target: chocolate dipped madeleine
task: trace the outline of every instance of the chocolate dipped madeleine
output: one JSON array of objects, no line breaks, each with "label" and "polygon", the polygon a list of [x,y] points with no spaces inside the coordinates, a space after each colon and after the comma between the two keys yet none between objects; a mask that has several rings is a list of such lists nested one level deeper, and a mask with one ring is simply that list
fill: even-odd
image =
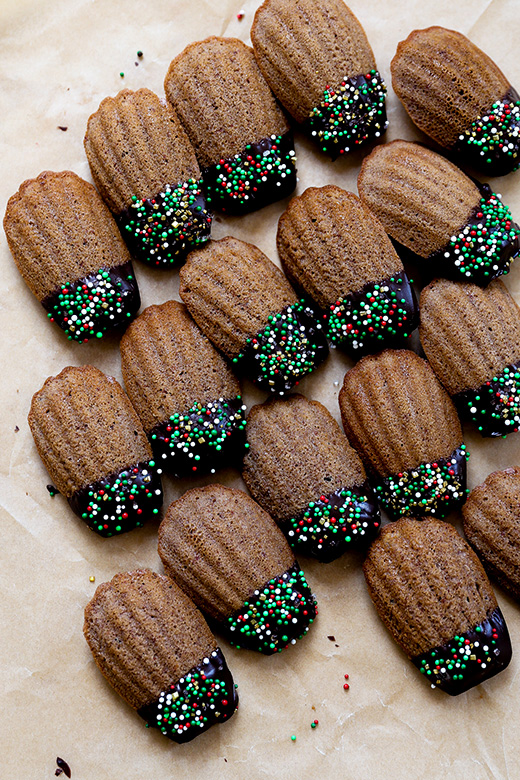
[{"label": "chocolate dipped madeleine", "polygon": [[361,456],[381,505],[393,520],[405,515],[421,516],[426,513],[441,518],[462,505],[466,498],[466,449],[463,443],[461,427],[454,405],[427,362],[409,350],[385,350],[377,355],[365,357],[346,373],[339,399],[342,420],[348,439]]},{"label": "chocolate dipped madeleine", "polygon": [[296,3],[289,0],[266,0],[256,11],[251,33],[255,56],[264,75],[275,95],[291,115],[324,151],[334,159],[382,135],[387,127],[385,104],[386,87],[377,69],[375,58],[365,33],[359,21],[342,0],[300,0]]},{"label": "chocolate dipped madeleine", "polygon": [[463,525],[465,535],[492,579],[496,581],[518,601],[520,601],[520,467],[513,467],[490,474],[483,483],[472,490],[463,509]]},{"label": "chocolate dipped madeleine", "polygon": [[94,531],[104,537],[110,537],[144,525],[145,521],[158,513],[163,500],[160,472],[156,467],[148,440],[137,415],[129,400],[116,380],[91,365],[79,367],[66,367],[58,376],[48,378],[33,398],[28,418],[30,428],[39,454],[59,492],[66,497],[73,511]]},{"label": "chocolate dipped madeleine", "polygon": [[459,284],[445,280],[435,280],[421,292],[420,307],[420,338],[425,353],[434,371],[452,398],[463,417],[474,422],[482,436],[502,436],[517,431],[520,425],[520,309],[501,280],[494,280],[486,289],[470,284]]},{"label": "chocolate dipped madeleine", "polygon": [[350,445],[337,423],[323,405],[296,394],[283,399],[273,399],[251,408],[247,420],[248,448],[244,461],[243,478],[254,499],[270,514],[285,534],[289,543],[298,553],[309,554],[324,562],[332,561],[348,550],[366,548],[380,530],[380,515],[375,496],[368,482],[360,458]]},{"label": "chocolate dipped madeleine", "polygon": [[289,126],[257,64],[252,49],[236,38],[213,37],[191,44],[171,62],[165,81],[166,95],[180,119],[195,150],[203,175],[207,194],[213,207],[230,214],[246,214],[288,196],[296,187],[296,174],[294,144]]},{"label": "chocolate dipped madeleine", "polygon": [[92,338],[101,338],[106,332],[125,327],[140,307],[140,298],[130,256],[114,220],[93,186],[70,171],[56,172],[45,171],[36,178],[24,182],[17,193],[9,199],[4,220],[4,228],[13,258],[26,284],[47,312],[47,316],[64,330],[69,340],[85,342]]},{"label": "chocolate dipped madeleine", "polygon": [[192,146],[171,106],[148,89],[142,88],[135,92],[125,88],[114,97],[107,97],[101,103],[98,110],[89,118],[84,144],[91,171],[96,187],[115,217],[132,253],[147,264],[157,267],[170,267],[180,262],[190,249],[208,240],[211,228],[211,218],[202,189],[201,172]]},{"label": "chocolate dipped madeleine", "polygon": [[175,301],[169,301],[159,306],[149,306],[128,328],[121,341],[122,371],[127,392],[140,418],[158,462],[177,476],[206,472],[241,461],[245,443],[245,407],[242,403],[240,385],[222,356],[195,324],[182,304]]},{"label": "chocolate dipped madeleine", "polygon": [[279,652],[305,634],[317,613],[316,602],[287,542],[271,517],[245,493],[218,484],[190,490],[170,505],[159,529],[159,553],[167,574],[179,585],[209,619],[213,620],[234,646],[252,649],[267,654]]},{"label": "chocolate dipped madeleine", "polygon": [[255,246],[231,237],[225,237],[191,253],[180,273],[180,296],[195,321],[206,336],[232,361],[234,366],[263,389],[276,393],[283,394],[324,360],[328,353],[326,337],[314,311],[304,300],[300,300],[281,271]]},{"label": "chocolate dipped madeleine", "polygon": [[84,634],[98,668],[113,688],[146,722],[147,726],[159,729],[165,736],[178,743],[188,742],[217,723],[227,721],[238,708],[238,695],[224,656],[201,613],[177,585],[168,578],[151,571],[141,570],[116,574],[111,581],[100,585],[85,609]]},{"label": "chocolate dipped madeleine", "polygon": [[504,175],[518,168],[520,164],[520,97],[497,65],[481,50],[461,33],[436,26],[425,29],[412,31],[406,40],[398,44],[397,51],[391,63],[392,83],[396,93],[413,122],[439,145],[491,176]]},{"label": "chocolate dipped madeleine", "polygon": [[279,220],[277,238],[277,246],[282,266],[290,281],[312,299],[323,312],[324,329],[329,339],[342,347],[354,357],[402,342],[418,325],[417,301],[401,262],[381,224],[355,195],[330,184],[320,188],[308,188],[302,195],[292,199]]},{"label": "chocolate dipped madeleine", "polygon": [[450,695],[458,695],[487,680],[506,668],[510,661],[512,653],[508,630],[485,571],[474,552],[450,524],[426,517],[422,520],[406,518],[384,528],[369,550],[363,568],[370,596],[381,619],[393,638],[434,688],[438,687]]},{"label": "chocolate dipped madeleine", "polygon": [[511,261],[520,251],[520,228],[513,220],[510,210],[487,184],[480,184],[470,179],[457,167],[440,155],[419,144],[397,140],[385,145],[379,145],[365,158],[358,179],[358,187],[361,199],[380,220],[389,236],[420,259],[422,265],[435,275],[486,286],[492,279],[508,272]]}]

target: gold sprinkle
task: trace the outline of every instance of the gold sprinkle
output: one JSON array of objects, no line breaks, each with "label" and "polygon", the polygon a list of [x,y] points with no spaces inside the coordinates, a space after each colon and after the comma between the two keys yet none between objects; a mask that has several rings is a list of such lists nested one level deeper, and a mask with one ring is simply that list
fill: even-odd
[{"label": "gold sprinkle", "polygon": [[93,575],[89,577],[89,581],[91,582],[95,582],[95,576]]}]

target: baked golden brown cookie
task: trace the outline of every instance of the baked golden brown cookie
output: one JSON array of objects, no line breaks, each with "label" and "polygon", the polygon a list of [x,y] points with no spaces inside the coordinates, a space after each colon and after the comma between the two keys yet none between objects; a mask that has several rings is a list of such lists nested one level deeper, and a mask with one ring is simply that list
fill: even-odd
[{"label": "baked golden brown cookie", "polygon": [[50,320],[57,323],[65,332],[69,339],[84,342],[92,338],[101,338],[106,332],[126,326],[139,309],[140,297],[129,254],[115,222],[93,186],[70,171],[57,173],[45,171],[36,178],[24,182],[17,193],[9,199],[4,220],[4,228],[12,255],[25,282],[47,312]]},{"label": "baked golden brown cookie", "polygon": [[520,600],[520,467],[513,467],[490,474],[483,483],[472,490],[463,509],[463,523],[465,535],[491,577],[518,600]]},{"label": "baked golden brown cookie", "polygon": [[473,284],[460,284],[444,280],[436,280],[422,290],[420,302],[420,335],[422,346],[433,369],[458,407],[462,416],[473,421],[483,436],[502,436],[517,431],[520,425],[520,309],[501,280],[494,280],[485,290]]},{"label": "baked golden brown cookie", "polygon": [[122,371],[126,389],[134,407],[139,415],[158,462],[178,476],[209,471],[241,461],[245,443],[245,406],[242,402],[240,386],[225,360],[192,320],[184,306],[176,301],[169,301],[159,306],[149,306],[128,328],[121,341]]},{"label": "baked golden brown cookie", "polygon": [[476,167],[493,176],[502,175],[517,169],[520,164],[520,98],[498,66],[486,54],[461,33],[437,26],[425,29],[412,31],[406,40],[399,43],[391,65],[393,87],[413,122],[436,142]]},{"label": "baked golden brown cookie", "polygon": [[85,609],[84,635],[98,667],[109,683],[147,723],[177,743],[188,742],[215,724],[230,719],[238,705],[238,695],[224,657],[203,616],[181,589],[168,578],[151,571],[141,570],[116,574],[111,581],[100,585]]},{"label": "baked golden brown cookie", "polygon": [[367,480],[365,471],[357,453],[353,450],[337,423],[322,404],[295,394],[283,399],[272,400],[252,407],[247,418],[248,449],[244,461],[243,478],[254,499],[274,518],[297,553],[309,554],[324,562],[332,561],[349,549],[366,548],[380,530],[380,515],[375,496]]},{"label": "baked golden brown cookie", "polygon": [[277,238],[277,247],[283,269],[291,282],[313,300],[322,311],[325,331],[332,342],[340,345],[354,357],[404,341],[418,325],[417,301],[401,262],[382,225],[355,195],[330,184],[320,188],[308,188],[302,195],[292,199],[279,220]]},{"label": "baked golden brown cookie", "polygon": [[358,179],[358,187],[361,199],[381,221],[388,234],[397,242],[425,261],[422,265],[434,275],[461,281],[469,281],[485,286],[494,278],[507,273],[512,259],[520,253],[520,228],[513,220],[510,209],[502,203],[501,196],[494,193],[488,185],[473,181],[447,159],[419,144],[397,140],[387,144],[378,146],[365,158]]},{"label": "baked golden brown cookie", "polygon": [[266,0],[256,11],[251,36],[256,59],[269,85],[280,102],[303,128],[333,159],[381,136],[387,126],[385,103],[386,88],[378,71],[373,53],[361,24],[342,0]]},{"label": "baked golden brown cookie", "polygon": [[450,524],[428,517],[421,520],[402,518],[396,523],[385,527],[370,548],[363,567],[370,595],[380,617],[394,639],[431,684],[432,688],[438,687],[451,695],[457,695],[490,678],[508,666],[512,652],[507,627],[486,574],[476,555]]},{"label": "baked golden brown cookie", "polygon": [[297,562],[282,533],[273,520],[259,505],[243,492],[220,485],[210,485],[190,490],[170,505],[159,529],[159,553],[168,576],[175,580],[207,617],[217,622],[219,628],[234,645],[270,654],[280,651],[306,633],[317,612],[315,599]]},{"label": "baked golden brown cookie", "polygon": [[285,197],[293,191],[296,185],[295,153],[293,139],[287,122],[259,69],[251,49],[238,39],[213,36],[203,41],[190,44],[172,61],[165,79],[166,95],[180,119],[195,150],[202,171],[207,193],[213,207],[231,214],[245,214]]},{"label": "baked golden brown cookie", "polygon": [[304,300],[300,300],[281,271],[256,246],[227,236],[191,253],[180,273],[180,296],[203,333],[232,361],[234,366],[265,390],[283,394],[324,360],[328,353],[327,341],[315,313]]},{"label": "baked golden brown cookie", "polygon": [[37,450],[59,492],[65,496],[74,512],[85,522],[90,529],[107,538],[144,525],[145,521],[158,512],[163,500],[160,473],[155,464],[150,446],[138,417],[129,400],[116,380],[91,365],[79,367],[66,367],[58,376],[48,378],[40,390],[33,397],[28,419]]},{"label": "baked golden brown cookie", "polygon": [[133,254],[150,265],[158,267],[169,267],[180,262],[190,249],[208,240],[211,228],[211,219],[202,189],[201,174],[193,148],[177,117],[168,104],[148,89],[142,88],[135,92],[125,88],[114,97],[107,97],[101,103],[98,110],[89,118],[84,144],[95,185],[116,218],[124,238]]},{"label": "baked golden brown cookie", "polygon": [[339,398],[342,421],[349,441],[360,454],[382,506],[393,520],[404,515],[421,516],[426,513],[442,518],[463,504],[466,498],[466,449],[463,443],[461,427],[454,405],[427,362],[409,350],[385,350],[377,355],[365,357],[346,373]]}]

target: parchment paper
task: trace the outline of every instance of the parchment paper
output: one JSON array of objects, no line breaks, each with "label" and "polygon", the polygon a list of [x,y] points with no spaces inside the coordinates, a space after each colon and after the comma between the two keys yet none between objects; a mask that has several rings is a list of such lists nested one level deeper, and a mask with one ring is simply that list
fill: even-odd
[{"label": "parchment paper", "polygon": [[[328,566],[304,558],[301,562],[319,602],[319,616],[303,641],[272,658],[222,645],[239,687],[240,709],[228,724],[215,727],[191,744],[179,747],[150,729],[110,688],[96,668],[82,634],[83,609],[98,585],[120,571],[146,566],[162,572],[156,549],[157,523],[108,541],[95,536],[72,514],[62,496],[50,497],[45,486],[51,481],[38,458],[26,420],[32,394],[66,365],[92,363],[121,380],[118,339],[81,345],[68,342],[46,316],[17,273],[2,232],[0,239],[1,263],[0,329],[2,334],[0,492],[1,528],[1,592],[2,755],[0,778],[34,780],[54,777],[57,755],[69,763],[74,780],[143,780],[147,778],[323,778],[331,776],[372,780],[376,778],[520,778],[518,758],[520,706],[520,611],[515,602],[496,590],[517,652],[507,671],[456,699],[430,689],[383,628],[367,595],[359,557],[346,555]],[[70,169],[91,180],[82,144],[87,119],[106,95],[146,86],[163,95],[163,79],[170,61],[187,43],[214,34],[237,36],[249,43],[249,29],[260,0],[155,0],[149,3],[132,0],[2,0],[0,13],[1,212],[22,181],[46,170]],[[381,0],[369,3],[353,0],[349,4],[364,25],[389,91],[387,103],[390,123],[386,138],[424,139],[409,122],[391,88],[389,65],[397,44],[413,29],[438,24],[462,31],[499,63],[513,85],[520,86],[518,0]],[[354,192],[361,154],[332,164],[297,133],[299,193],[309,186],[334,183]],[[483,441],[467,428],[470,488],[482,481],[491,471],[520,463],[519,434],[496,441]],[[287,203],[283,202],[241,219],[215,218],[214,237],[230,234],[253,242],[277,262],[275,235],[277,219]],[[324,366],[299,385],[302,392],[323,402],[339,420],[337,396],[342,378],[351,363],[336,350]],[[153,271],[135,263],[144,306],[178,297],[178,273]],[[520,220],[520,174],[490,182]],[[165,477],[166,505],[188,487],[213,481],[181,483]],[[520,264],[518,260],[505,282],[520,302]],[[242,488],[240,475],[232,470],[218,475],[219,481]],[[265,397],[246,384],[247,407]],[[350,691],[343,690],[344,675],[349,674]]]}]

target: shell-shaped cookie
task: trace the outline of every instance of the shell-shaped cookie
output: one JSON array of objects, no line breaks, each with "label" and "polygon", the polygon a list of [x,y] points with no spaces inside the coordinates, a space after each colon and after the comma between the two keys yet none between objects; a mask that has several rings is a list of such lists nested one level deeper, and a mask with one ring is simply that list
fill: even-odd
[{"label": "shell-shaped cookie", "polygon": [[515,169],[520,161],[520,105],[518,95],[497,65],[481,50],[461,33],[437,26],[411,32],[406,40],[399,43],[391,65],[393,87],[413,122],[424,132],[442,146],[466,157],[470,163],[494,175],[501,175]]},{"label": "shell-shaped cookie", "polygon": [[[217,722],[228,719],[235,711],[238,699],[230,672],[214,637],[200,612],[176,584],[168,578],[147,569],[115,574],[112,580],[99,586],[85,610],[84,634],[99,669],[118,694],[151,725],[176,742],[187,742]],[[201,693],[200,682],[205,678],[206,690]]]},{"label": "shell-shaped cookie", "polygon": [[472,490],[463,508],[464,530],[465,535],[491,577],[520,601],[520,467],[514,467],[490,474],[483,483]]},{"label": "shell-shaped cookie", "polygon": [[245,408],[242,403],[240,385],[225,360],[194,322],[183,305],[175,300],[148,307],[127,330],[121,341],[122,371],[127,392],[149,438],[157,460],[163,466],[173,469],[176,475],[206,471],[228,463],[233,459],[240,459],[245,442]]},{"label": "shell-shaped cookie", "polygon": [[385,527],[370,549],[363,567],[370,595],[380,617],[394,639],[434,687],[439,687],[452,695],[457,695],[493,676],[506,667],[511,659],[511,647],[506,626],[492,589],[481,563],[469,546],[449,524],[430,518],[419,520],[403,518],[396,523]]},{"label": "shell-shaped cookie", "polygon": [[361,24],[342,0],[300,0],[297,4],[283,0],[265,0],[256,13],[251,33],[255,56],[264,75],[276,96],[297,122],[303,123],[322,148],[334,157],[380,135],[387,127],[384,105],[386,89],[377,70],[374,55]]},{"label": "shell-shaped cookie", "polygon": [[485,290],[473,284],[460,284],[444,280],[435,280],[421,292],[421,317],[420,334],[422,346],[433,369],[464,415],[475,421],[483,435],[503,435],[518,429],[520,422],[520,309],[502,282],[494,279]]},{"label": "shell-shaped cookie", "polygon": [[165,79],[165,93],[179,117],[195,150],[213,206],[230,213],[247,213],[289,195],[296,185],[294,146],[287,121],[259,69],[251,49],[238,39],[212,36],[203,41],[192,43],[172,61]]},{"label": "shell-shaped cookie", "polygon": [[292,199],[279,220],[277,238],[277,248],[284,271],[296,287],[303,290],[322,309],[326,332],[330,340],[339,344],[356,357],[366,352],[377,350],[403,340],[416,328],[418,319],[416,301],[402,264],[381,223],[354,194],[332,185],[319,188],[308,188],[302,195]]},{"label": "shell-shaped cookie", "polygon": [[520,228],[513,222],[510,209],[501,202],[500,196],[492,192],[488,185],[478,185],[447,159],[419,144],[398,140],[379,146],[364,160],[358,179],[358,187],[361,199],[381,221],[388,234],[403,246],[428,261],[423,265],[438,276],[445,276],[461,281],[472,281],[484,286],[494,278],[507,272],[512,258],[520,252]]},{"label": "shell-shaped cookie", "polygon": [[169,266],[177,262],[193,247],[209,239],[211,220],[201,188],[201,174],[193,148],[177,117],[169,105],[148,89],[143,88],[135,92],[126,89],[102,101],[97,111],[89,118],[84,144],[93,178],[99,192],[116,217],[123,236],[136,256],[154,266]]},{"label": "shell-shaped cookie", "polygon": [[431,514],[442,517],[465,501],[466,460],[461,427],[454,405],[427,362],[409,350],[386,350],[377,355],[365,357],[346,373],[339,399],[342,420],[348,439],[360,454],[365,465],[373,476],[376,492],[384,507],[391,516]]},{"label": "shell-shaped cookie", "polygon": [[276,392],[284,392],[322,361],[327,355],[326,340],[312,310],[298,297],[281,271],[255,246],[227,236],[191,253],[180,273],[180,296],[199,327],[224,354],[263,388]]},{"label": "shell-shaped cookie", "polygon": [[261,405],[253,406],[248,416],[248,447],[244,462],[243,478],[254,499],[274,518],[284,532],[291,546],[299,553],[308,553],[323,561],[331,561],[349,549],[367,546],[379,531],[380,519],[374,494],[368,484],[362,463],[336,422],[323,405],[299,395],[292,395],[285,399],[271,400]]},{"label": "shell-shaped cookie", "polygon": [[46,171],[34,179],[25,181],[9,200],[4,220],[4,227],[13,258],[26,284],[48,313],[48,317],[62,328],[69,338],[82,342],[92,337],[101,337],[107,331],[126,326],[140,307],[140,297],[129,254],[114,220],[93,186],[70,171],[57,173]]},{"label": "shell-shaped cookie", "polygon": [[34,395],[28,419],[32,434],[39,454],[57,488],[68,500],[75,513],[84,520],[91,529],[103,536],[111,536],[142,525],[151,516],[157,513],[162,501],[161,481],[155,467],[150,446],[138,417],[129,400],[116,380],[103,374],[99,369],[89,365],[80,367],[67,367],[58,376],[48,378],[41,389]]},{"label": "shell-shaped cookie", "polygon": [[206,615],[217,621],[233,643],[269,654],[279,651],[306,632],[316,613],[315,601],[303,575],[282,533],[268,514],[243,492],[217,485],[190,490],[170,505],[159,529],[159,553],[168,576],[172,577]]}]

